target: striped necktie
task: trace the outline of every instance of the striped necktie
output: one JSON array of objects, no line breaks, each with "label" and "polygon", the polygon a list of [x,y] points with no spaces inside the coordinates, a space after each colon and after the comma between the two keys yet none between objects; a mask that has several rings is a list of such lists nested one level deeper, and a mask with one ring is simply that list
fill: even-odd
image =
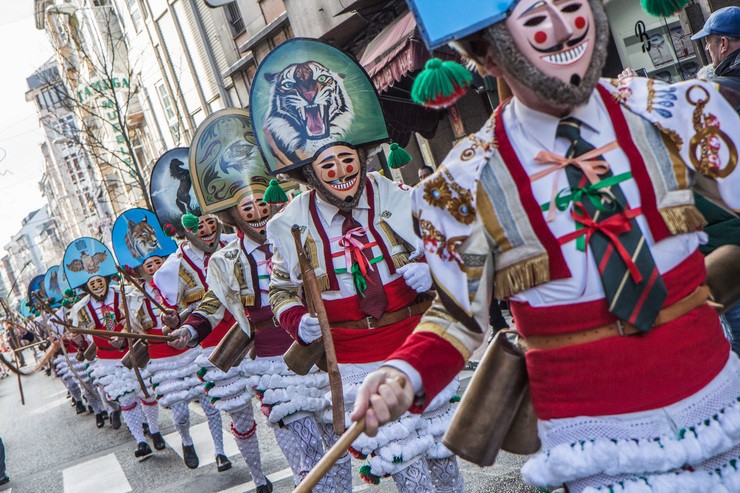
[{"label": "striped necktie", "polygon": [[[653,259],[644,237],[635,219],[637,211],[631,210],[620,185],[616,184],[600,189],[612,196],[611,202],[607,199],[602,199],[601,206],[589,200],[574,203],[571,213],[577,223],[584,227],[589,247],[597,264],[610,312],[644,332],[650,330],[667,296],[667,290]],[[571,142],[566,157],[573,158],[594,150],[594,146],[581,138],[581,121],[571,117],[561,120],[555,135]],[[582,188],[589,184],[581,168],[572,165],[565,168],[570,186],[574,189]],[[607,178],[613,175],[609,170],[601,178]],[[599,155],[595,160],[604,160]]]},{"label": "striped necktie", "polygon": [[363,292],[358,292],[358,298],[360,307],[362,311],[378,320],[383,314],[388,302],[382,281],[377,269],[368,263],[373,259],[372,249],[366,246],[369,242],[367,234],[361,224],[352,217],[352,211],[339,210],[339,214],[345,218],[342,227],[342,233],[344,234],[356,228],[363,228],[363,235],[357,238],[365,246],[363,253],[368,262],[367,268],[365,276],[367,282],[367,286]]}]

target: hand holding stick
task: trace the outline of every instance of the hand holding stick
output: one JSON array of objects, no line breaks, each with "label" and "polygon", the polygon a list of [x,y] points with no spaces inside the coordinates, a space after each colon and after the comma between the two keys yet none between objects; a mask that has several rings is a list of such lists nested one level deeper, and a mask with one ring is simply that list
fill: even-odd
[{"label": "hand holding stick", "polygon": [[[324,455],[316,465],[293,491],[293,493],[309,493],[327,473],[358,437],[365,431],[366,425],[366,419],[363,415],[359,420],[355,421],[350,427],[328,451]],[[405,387],[406,379],[402,377],[396,377],[395,381],[403,390]]]}]

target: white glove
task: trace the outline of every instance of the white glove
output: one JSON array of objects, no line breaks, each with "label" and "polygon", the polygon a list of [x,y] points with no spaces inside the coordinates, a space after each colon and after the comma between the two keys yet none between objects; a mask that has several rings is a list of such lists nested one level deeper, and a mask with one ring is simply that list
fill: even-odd
[{"label": "white glove", "polygon": [[318,318],[306,313],[302,317],[299,323],[298,331],[298,335],[304,343],[309,344],[320,338],[322,336]]},{"label": "white glove", "polygon": [[185,348],[194,338],[189,326],[185,325],[171,332],[170,336],[177,338],[167,344],[176,349],[181,350]]},{"label": "white glove", "polygon": [[397,272],[403,276],[408,286],[415,290],[418,293],[422,293],[428,291],[432,285],[432,280],[428,264],[419,262],[407,264],[397,269]]}]

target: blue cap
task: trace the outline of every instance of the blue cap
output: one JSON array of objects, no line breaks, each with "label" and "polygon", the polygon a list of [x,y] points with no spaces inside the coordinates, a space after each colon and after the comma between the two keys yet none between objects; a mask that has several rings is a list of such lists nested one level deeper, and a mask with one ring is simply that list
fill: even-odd
[{"label": "blue cap", "polygon": [[519,0],[454,0],[406,0],[416,19],[422,38],[428,49],[432,50],[452,41],[458,40],[488,27],[507,18]]},{"label": "blue cap", "polygon": [[711,14],[700,31],[690,38],[696,40],[712,35],[721,35],[735,37],[740,37],[740,7],[734,6],[722,8],[716,11]]}]

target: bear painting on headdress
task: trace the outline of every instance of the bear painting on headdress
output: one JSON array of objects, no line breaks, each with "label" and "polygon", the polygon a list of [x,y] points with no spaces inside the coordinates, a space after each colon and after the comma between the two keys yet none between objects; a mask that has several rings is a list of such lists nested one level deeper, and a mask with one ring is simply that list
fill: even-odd
[{"label": "bear painting on headdress", "polygon": [[352,102],[344,86],[344,75],[333,71],[314,60],[290,65],[281,71],[263,75],[271,86],[269,107],[264,121],[264,130],[272,152],[285,166],[311,157],[326,144],[340,140],[348,132],[354,118],[354,112]]},{"label": "bear painting on headdress", "polygon": [[171,176],[180,182],[177,190],[176,205],[183,214],[191,212],[190,203],[191,199],[190,192],[192,185],[191,177],[186,164],[176,158],[175,158],[170,161],[169,168]]}]

